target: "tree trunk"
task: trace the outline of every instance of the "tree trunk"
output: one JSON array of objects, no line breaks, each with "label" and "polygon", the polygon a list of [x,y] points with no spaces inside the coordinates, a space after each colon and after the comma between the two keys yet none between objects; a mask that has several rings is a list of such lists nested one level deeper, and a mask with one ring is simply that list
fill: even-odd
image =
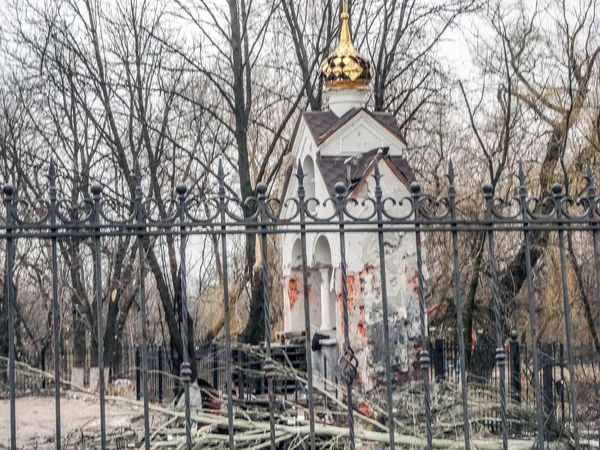
[{"label": "tree trunk", "polygon": [[476,297],[479,281],[483,256],[483,250],[485,242],[485,233],[481,233],[477,238],[474,250],[476,252],[473,272],[469,283],[469,287],[465,304],[466,307],[465,328],[467,347],[466,351],[467,363],[467,367],[469,367],[472,354],[473,339],[474,321],[475,310],[477,309],[476,302]]},{"label": "tree trunk", "polygon": [[74,301],[72,301],[72,335],[73,357],[73,367],[84,368],[86,356],[86,328],[81,315],[78,311]]},{"label": "tree trunk", "polygon": [[260,267],[253,270],[252,295],[248,323],[246,327],[239,337],[239,340],[245,343],[253,345],[258,345],[264,340],[265,336],[264,309],[264,285],[262,275],[262,270]]},{"label": "tree trunk", "polygon": [[[526,257],[525,248],[523,242],[512,261],[508,264],[507,268],[499,277],[499,290],[501,302],[506,311],[513,311],[515,307],[515,298],[525,282],[527,274],[526,269]],[[540,198],[552,196],[552,180],[561,152],[561,145],[565,134],[562,129],[553,128],[545,157],[541,167],[539,188]],[[547,246],[549,238],[549,231],[532,231],[530,235],[531,245],[531,268],[534,268]],[[538,204],[535,208],[536,213],[548,213],[552,206]],[[509,336],[511,331],[508,322],[504,321],[503,327],[505,336]]]},{"label": "tree trunk", "polygon": [[[130,239],[126,240],[119,249],[115,259],[115,264],[114,273],[112,277],[111,290],[108,297],[109,304],[105,328],[104,341],[104,347],[105,363],[107,367],[112,367],[115,343],[118,338],[117,320],[121,307],[121,301],[123,293],[123,288],[132,278],[132,263],[137,253],[137,245],[134,245],[130,253],[128,262],[124,261]],[[132,304],[126,302],[125,306],[129,307]],[[128,309],[125,312],[127,315]]]}]

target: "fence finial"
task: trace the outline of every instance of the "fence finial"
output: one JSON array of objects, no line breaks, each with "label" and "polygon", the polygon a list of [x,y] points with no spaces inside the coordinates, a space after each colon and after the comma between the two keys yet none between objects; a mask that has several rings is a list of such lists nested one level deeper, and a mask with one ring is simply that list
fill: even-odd
[{"label": "fence finial", "polygon": [[374,168],[373,178],[376,180],[376,185],[378,186],[380,185],[380,181],[382,177],[382,175],[378,166],[378,159],[376,155],[373,162]]},{"label": "fence finial", "polygon": [[220,197],[224,197],[225,195],[225,178],[223,164],[222,158],[219,158],[218,165],[217,176],[219,184],[219,190],[218,188],[219,196]]},{"label": "fence finial", "polygon": [[142,186],[141,185],[142,175],[140,166],[139,161],[137,158],[134,164],[134,174],[136,181],[136,185]]},{"label": "fence finial", "polygon": [[587,160],[586,167],[586,174],[584,177],[587,183],[588,190],[591,186],[593,188],[594,179],[595,179],[594,175],[592,171],[590,162],[588,161]]},{"label": "fence finial", "polygon": [[91,186],[91,190],[94,200],[99,200],[103,189],[101,185],[97,183],[96,183]]},{"label": "fence finial", "polygon": [[49,177],[50,187],[55,187],[56,173],[55,162],[53,156],[50,160],[49,171]]},{"label": "fence finial", "polygon": [[448,165],[448,178],[450,185],[454,185],[455,174],[452,160],[450,158]]},{"label": "fence finial", "polygon": [[552,186],[552,190],[554,197],[558,198],[563,196],[562,195],[563,188],[562,184],[558,183],[554,183]]},{"label": "fence finial", "polygon": [[484,195],[484,198],[488,199],[494,196],[494,189],[493,185],[489,183],[486,183],[482,185],[482,191]]},{"label": "fence finial", "polygon": [[264,197],[268,189],[268,187],[266,183],[262,182],[258,183],[258,184],[256,188],[259,195],[259,197]]},{"label": "fence finial", "polygon": [[300,160],[299,159],[297,166],[296,176],[298,179],[300,184],[303,184],[303,180],[305,176],[302,165]]},{"label": "fence finial", "polygon": [[588,208],[589,216],[593,218],[596,214],[597,206],[596,193],[594,183],[595,178],[591,168],[589,160],[586,164],[586,170],[587,172],[585,177],[587,184],[587,196]]},{"label": "fence finial", "polygon": [[520,183],[520,186],[524,186],[525,182],[525,174],[523,168],[522,160],[519,161],[519,166],[518,170],[517,177]]},{"label": "fence finial", "polygon": [[224,180],[224,171],[222,158],[219,158],[218,167],[218,171],[217,173],[219,180]]},{"label": "fence finial", "polygon": [[3,188],[3,192],[7,200],[12,199],[12,197],[14,193],[14,186],[11,184],[5,184]]},{"label": "fence finial", "polygon": [[180,201],[184,201],[187,191],[187,186],[184,184],[180,184],[176,186],[175,190]]},{"label": "fence finial", "polygon": [[417,182],[412,182],[410,185],[410,190],[413,196],[417,196],[420,195],[421,189],[421,187],[419,183]]}]

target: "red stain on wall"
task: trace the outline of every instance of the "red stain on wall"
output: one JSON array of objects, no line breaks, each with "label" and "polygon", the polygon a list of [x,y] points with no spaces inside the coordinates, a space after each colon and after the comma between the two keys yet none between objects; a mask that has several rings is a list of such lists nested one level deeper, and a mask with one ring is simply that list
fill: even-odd
[{"label": "red stain on wall", "polygon": [[[347,275],[346,281],[347,291],[347,299],[349,313],[353,310],[354,306],[354,289],[355,275]],[[343,313],[343,307],[342,294],[340,293],[337,297],[336,301],[338,305],[340,312]]]},{"label": "red stain on wall", "polygon": [[359,291],[362,295],[364,293],[366,286],[366,276],[372,276],[374,273],[374,267],[369,265],[365,266],[364,270],[358,273],[359,279]]},{"label": "red stain on wall", "polygon": [[298,288],[297,281],[295,278],[290,278],[288,282],[288,296],[290,304],[290,309],[293,309],[295,304],[299,297],[300,292]]},{"label": "red stain on wall", "polygon": [[355,276],[353,275],[347,275],[347,284],[348,298],[354,297],[354,290]]},{"label": "red stain on wall", "polygon": [[407,280],[410,286],[411,284],[412,286],[412,290],[414,295],[418,298],[418,273],[415,271],[413,275],[411,277],[408,273],[407,276]]},{"label": "red stain on wall", "polygon": [[360,315],[359,320],[357,327],[357,330],[360,337],[361,337],[366,340],[366,335],[365,314],[365,309],[364,305],[359,307],[360,311]]},{"label": "red stain on wall", "polygon": [[358,333],[361,337],[366,339],[366,330],[365,323],[361,321],[361,322],[358,323],[357,328]]}]

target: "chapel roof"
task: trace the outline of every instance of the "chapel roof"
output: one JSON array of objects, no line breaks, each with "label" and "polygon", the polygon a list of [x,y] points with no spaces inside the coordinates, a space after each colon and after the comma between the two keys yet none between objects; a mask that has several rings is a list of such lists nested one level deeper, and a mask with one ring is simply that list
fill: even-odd
[{"label": "chapel roof", "polygon": [[321,145],[324,142],[345,124],[362,111],[369,115],[406,145],[406,142],[401,132],[394,115],[387,112],[372,112],[364,108],[353,108],[339,118],[332,111],[308,111],[303,113],[303,117],[317,145]]}]

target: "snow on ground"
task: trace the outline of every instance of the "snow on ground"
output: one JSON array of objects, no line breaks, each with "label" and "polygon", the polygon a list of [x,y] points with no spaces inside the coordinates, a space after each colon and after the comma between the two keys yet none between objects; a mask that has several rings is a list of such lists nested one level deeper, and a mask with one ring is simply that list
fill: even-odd
[{"label": "snow on ground", "polygon": [[[55,405],[53,397],[25,397],[16,399],[17,435],[17,442],[18,448],[37,448],[41,444],[46,444],[53,442],[55,434]],[[99,429],[100,406],[98,400],[75,398],[61,398],[61,421],[63,441],[71,433],[82,428]],[[131,406],[111,404],[106,402],[106,411],[107,429],[111,429],[130,426],[132,419],[140,414],[139,409]],[[10,407],[9,400],[0,400],[0,449],[8,448],[10,444]]]}]

